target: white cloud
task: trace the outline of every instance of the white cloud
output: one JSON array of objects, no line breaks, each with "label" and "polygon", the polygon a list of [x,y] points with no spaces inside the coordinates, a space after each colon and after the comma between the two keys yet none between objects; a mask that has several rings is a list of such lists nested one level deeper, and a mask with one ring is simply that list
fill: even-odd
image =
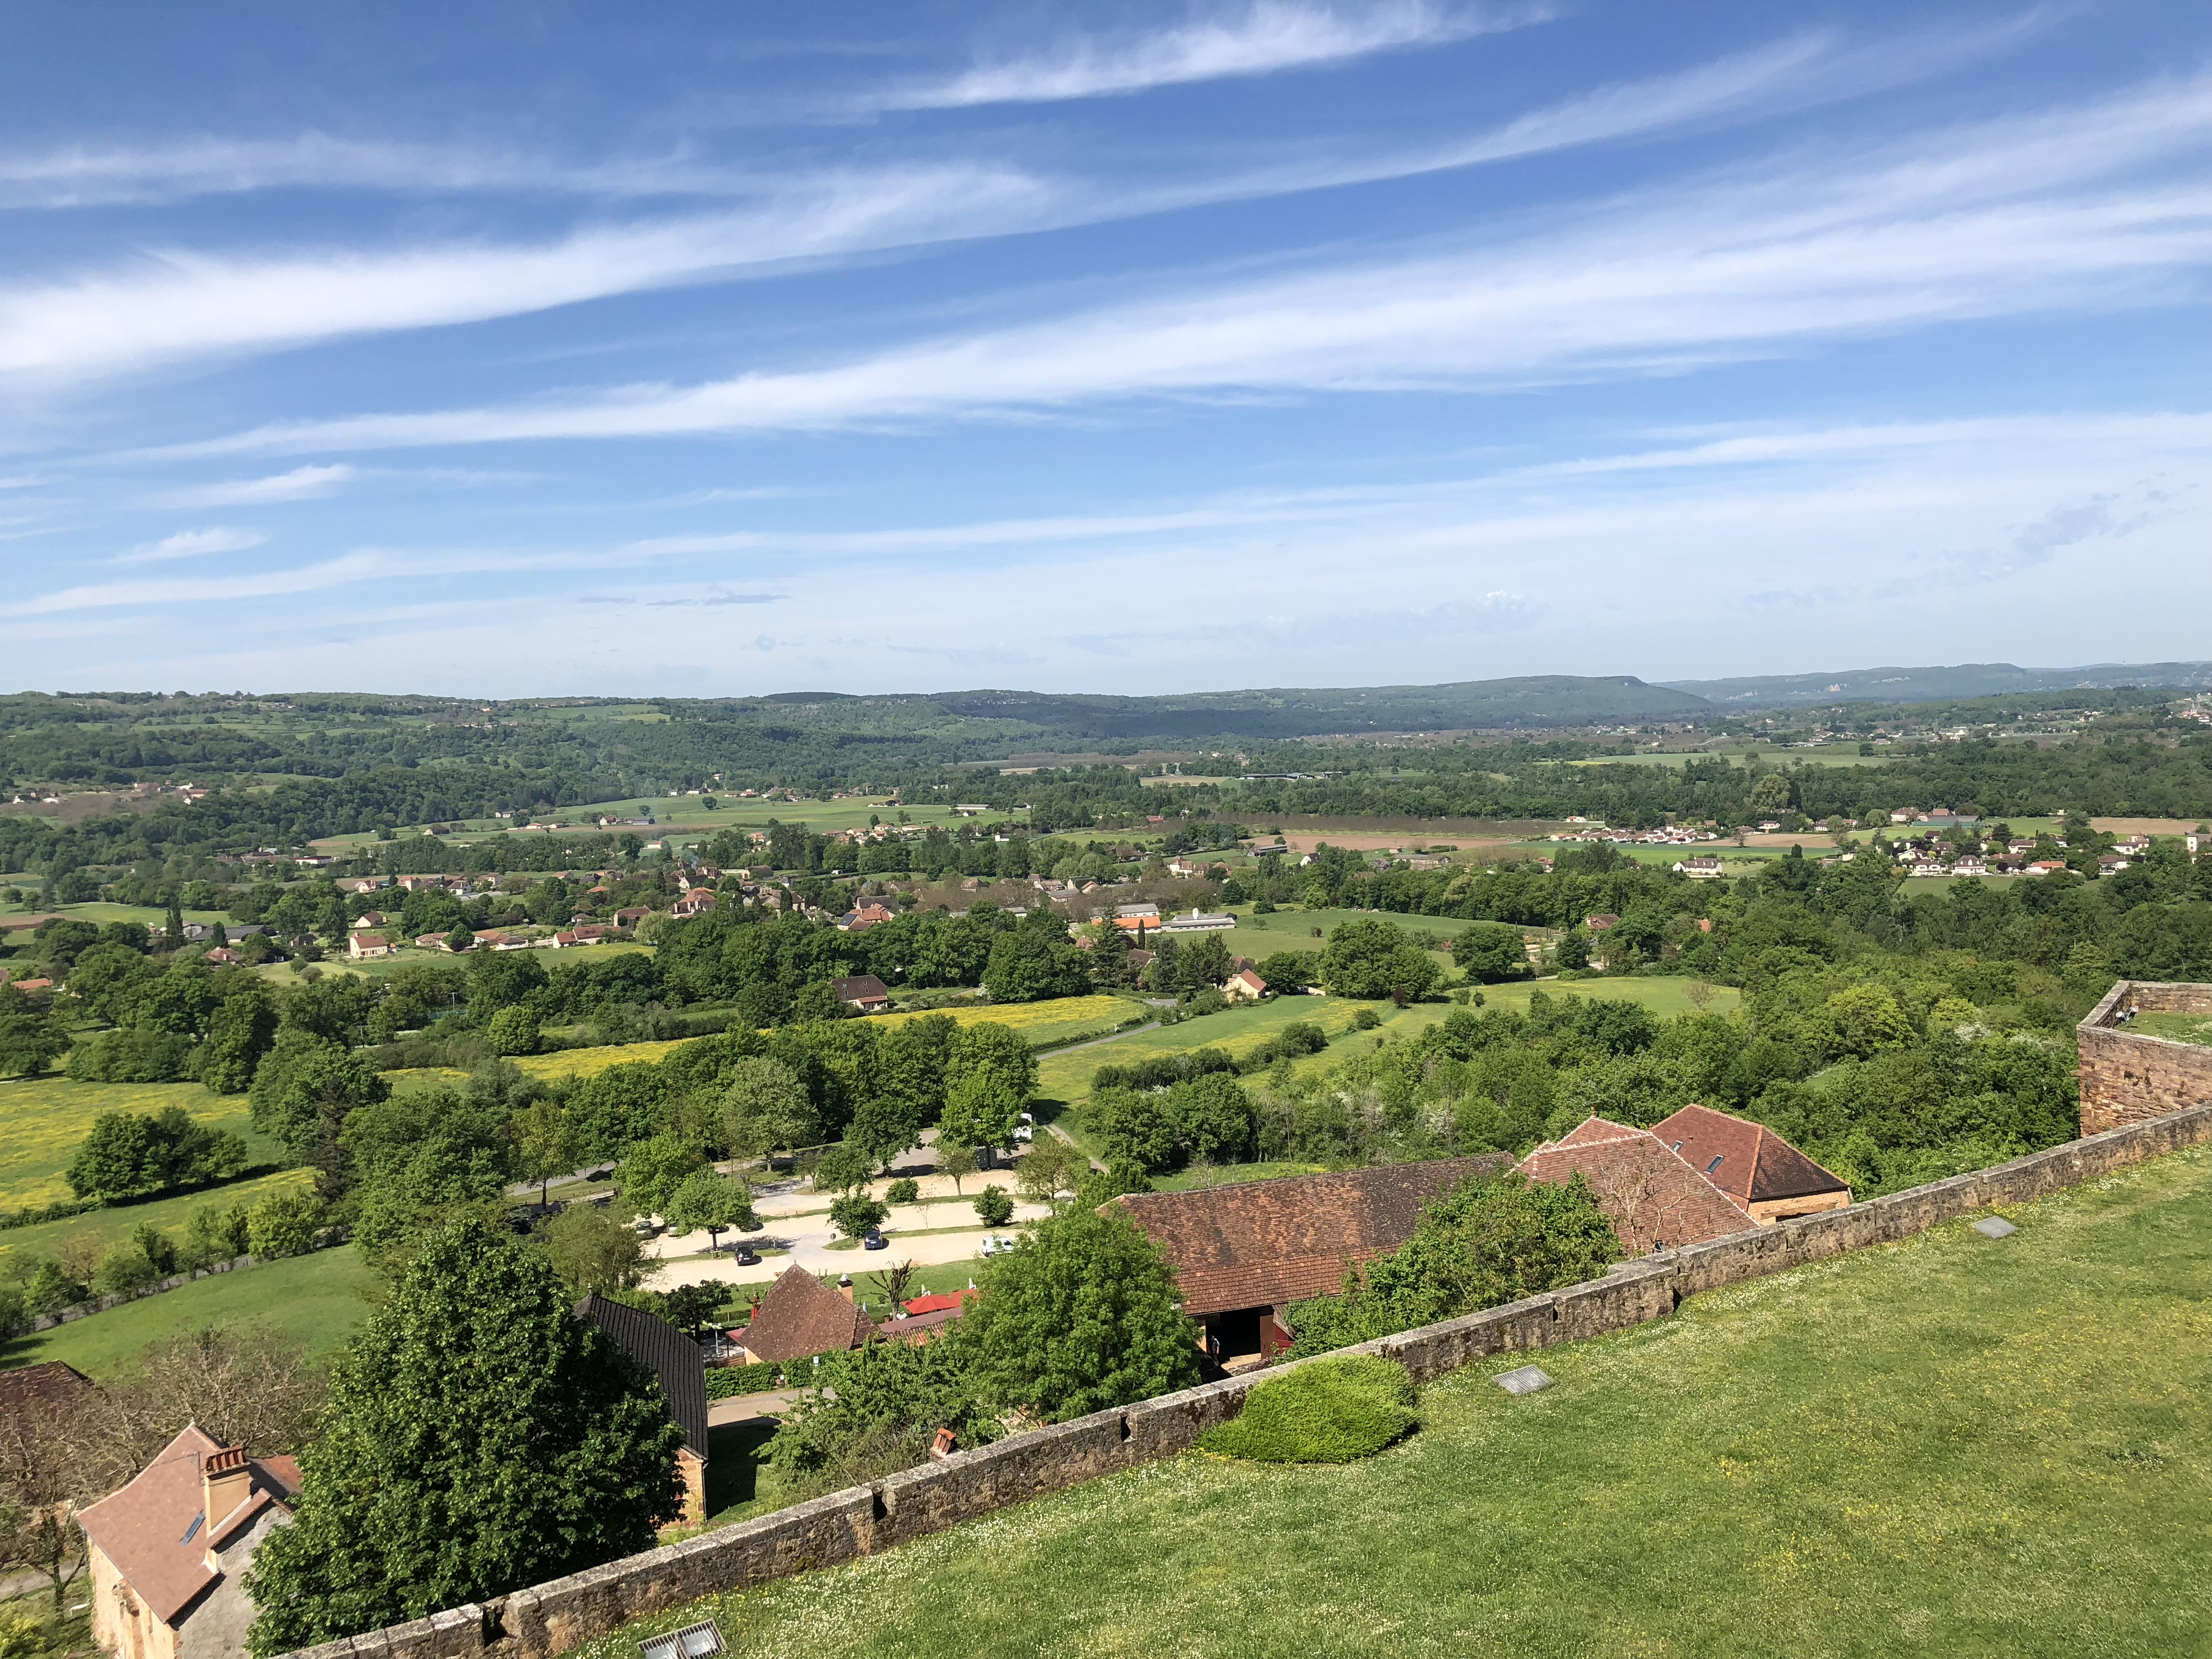
[{"label": "white cloud", "polygon": [[[255,256],[153,251],[123,266],[0,292],[0,373],[66,383],[193,357],[281,349],[350,335],[471,323],[658,287],[774,273],[796,260],[834,258],[953,239],[1035,232],[1195,206],[1489,164],[1576,145],[1612,142],[1844,96],[1937,69],[1990,44],[1989,36],[1944,37],[1902,44],[1886,54],[1842,52],[1828,36],[1805,36],[1671,75],[1601,88],[1462,141],[1368,155],[1309,155],[1292,164],[1198,176],[1117,181],[1046,174],[1008,161],[921,163],[782,177],[722,176],[717,188],[746,203],[732,210],[590,227],[537,244],[488,240],[374,251],[354,249]],[[187,145],[173,168],[188,173],[198,152]],[[456,163],[436,177],[473,175]]]},{"label": "white cloud", "polygon": [[98,609],[214,603],[271,596],[307,594],[364,580],[380,574],[380,562],[371,554],[353,554],[313,566],[228,577],[164,580],[149,580],[85,585],[20,601],[16,608],[25,614],[37,615]]},{"label": "white cloud", "polygon": [[1652,373],[1801,349],[1808,343],[2059,309],[2101,309],[2188,298],[2212,252],[2212,191],[2198,175],[2114,178],[2142,165],[2196,157],[2212,132],[2212,81],[2027,123],[2005,123],[1949,138],[1720,180],[1587,212],[1577,223],[1520,240],[1188,291],[1015,328],[945,338],[822,368],[746,375],[690,387],[637,386],[587,401],[359,417],[262,430],[175,452],[307,451],[506,441],[822,428],[865,422],[952,418],[1142,398],[1528,384]]},{"label": "white cloud", "polygon": [[179,532],[119,557],[118,562],[161,562],[243,550],[260,545],[269,539],[265,533],[254,530],[220,526]]},{"label": "white cloud", "polygon": [[1199,20],[1143,36],[1108,42],[1089,36],[1070,40],[1048,54],[975,67],[945,82],[882,94],[866,100],[876,107],[922,109],[1054,101],[1128,94],[1164,86],[1315,68],[1395,49],[1437,44],[1544,21],[1550,9],[1532,7],[1510,12],[1436,5],[1416,0],[1346,8],[1300,3],[1299,0],[1256,0],[1241,14]]},{"label": "white cloud", "polygon": [[283,473],[258,478],[228,481],[172,491],[159,498],[161,504],[173,507],[201,507],[280,502],[326,497],[358,476],[357,469],[343,464],[304,465]]}]

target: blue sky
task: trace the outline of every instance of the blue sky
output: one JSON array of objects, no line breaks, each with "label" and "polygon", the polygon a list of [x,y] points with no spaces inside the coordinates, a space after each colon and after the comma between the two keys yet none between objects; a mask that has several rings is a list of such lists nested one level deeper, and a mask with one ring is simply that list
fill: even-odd
[{"label": "blue sky", "polygon": [[2211,655],[2212,13],[2198,3],[1941,7],[1261,2],[1224,5],[432,6],[16,8],[0,71],[0,537],[10,687],[708,695],[1002,686],[1135,692],[1628,672],[1653,678],[1998,659],[2045,665]]}]

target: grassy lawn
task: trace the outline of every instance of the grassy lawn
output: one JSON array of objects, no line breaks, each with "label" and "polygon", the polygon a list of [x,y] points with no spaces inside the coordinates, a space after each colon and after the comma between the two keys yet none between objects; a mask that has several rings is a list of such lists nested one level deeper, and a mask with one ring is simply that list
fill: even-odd
[{"label": "grassy lawn", "polygon": [[[136,1085],[92,1083],[52,1077],[40,1079],[0,1082],[0,1208],[15,1208],[68,1200],[71,1196],[64,1175],[96,1115],[112,1109],[151,1115],[173,1105],[181,1105],[196,1121],[238,1133],[256,1161],[275,1161],[278,1149],[251,1127],[245,1096],[218,1097],[195,1083]],[[0,1234],[0,1249],[10,1235]]]},{"label": "grassy lawn", "polygon": [[84,1242],[95,1255],[127,1237],[143,1222],[171,1232],[182,1227],[191,1210],[210,1204],[224,1208],[242,1201],[250,1206],[274,1190],[311,1183],[313,1172],[295,1168],[173,1197],[106,1207],[69,1218],[0,1231],[0,1270],[12,1261],[52,1255],[57,1249]]},{"label": "grassy lawn", "polygon": [[2137,1016],[2126,1029],[2130,1034],[2212,1046],[2212,1017],[2176,1012],[2146,1012]]},{"label": "grassy lawn", "polygon": [[[1341,908],[1284,908],[1268,915],[1252,915],[1248,909],[1238,910],[1239,926],[1224,936],[1231,952],[1256,960],[1283,950],[1321,950],[1327,934],[1345,920],[1381,919],[1421,937],[1449,940],[1473,924],[1462,919]],[[1316,927],[1322,929],[1322,938],[1313,935]]]},{"label": "grassy lawn", "polygon": [[1334,1467],[1255,1466],[1197,1453],[1073,1488],[857,1563],[674,1611],[589,1645],[591,1659],[633,1655],[639,1635],[712,1613],[736,1656],[1144,1654],[1612,1656],[2183,1655],[2212,1647],[2212,1595],[2190,1540],[2212,1535],[2212,1420],[2201,1407],[2212,1370],[2212,1150],[2196,1149],[2008,1212],[2022,1231],[1995,1243],[1956,1223],[1913,1240],[1692,1299],[1665,1322],[1537,1355],[1558,1386],[1515,1400],[1488,1380],[1529,1356],[1500,1356],[1424,1390],[1425,1429],[1368,1462]]},{"label": "grassy lawn", "polygon": [[1172,1025],[1133,1034],[1108,1042],[1041,1058],[1039,1094],[1048,1098],[1068,1102],[1088,1096],[1091,1076],[1103,1064],[1127,1065],[1148,1056],[1181,1053],[1203,1047],[1218,1047],[1234,1054],[1249,1050],[1291,1023],[1318,1023],[1334,1039],[1350,1029],[1358,1005],[1328,998],[1285,997],[1258,1004],[1236,1007]]},{"label": "grassy lawn", "polygon": [[352,1247],[345,1246],[207,1279],[36,1334],[27,1334],[0,1348],[0,1368],[60,1360],[97,1379],[131,1370],[145,1348],[179,1329],[212,1325],[238,1326],[258,1322],[302,1342],[319,1358],[344,1344],[368,1311],[368,1292],[379,1283]]}]

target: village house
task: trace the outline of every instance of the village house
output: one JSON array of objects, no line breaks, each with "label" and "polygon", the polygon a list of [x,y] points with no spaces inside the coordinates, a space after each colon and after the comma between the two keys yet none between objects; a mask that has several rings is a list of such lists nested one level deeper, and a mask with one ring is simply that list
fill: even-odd
[{"label": "village house", "polygon": [[1207,1355],[1226,1370],[1266,1363],[1291,1341],[1288,1304],[1340,1290],[1346,1268],[1398,1248],[1411,1237],[1424,1206],[1472,1176],[1511,1166],[1510,1158],[1503,1153],[1233,1184],[1201,1191],[1126,1194],[1114,1200],[1176,1268],[1186,1313],[1202,1324]]},{"label": "village house", "polygon": [[624,929],[632,929],[653,912],[647,907],[630,907],[619,909],[614,914],[614,922],[617,927]]},{"label": "village house", "polygon": [[1765,1126],[1692,1103],[1652,1127],[1650,1133],[1711,1182],[1762,1226],[1791,1217],[1847,1207],[1852,1200],[1849,1185]]},{"label": "village house", "polygon": [[753,1308],[750,1321],[736,1337],[744,1357],[750,1363],[780,1362],[860,1347],[875,1327],[854,1303],[849,1293],[827,1286],[801,1267],[787,1268]]},{"label": "village house", "polygon": [[597,943],[607,938],[614,930],[605,925],[586,923],[553,934],[550,943],[552,948],[568,948]]},{"label": "village house", "polygon": [[835,979],[831,982],[832,991],[839,1001],[863,1013],[883,1012],[890,1008],[891,998],[888,988],[878,976],[870,974]]},{"label": "village house", "polygon": [[288,1522],[301,1484],[297,1463],[290,1457],[250,1458],[240,1446],[224,1447],[193,1425],[185,1428],[131,1481],[76,1516],[88,1541],[93,1638],[115,1659],[228,1659],[242,1651],[254,1610],[242,1583],[250,1559],[272,1528]]},{"label": "village house", "polygon": [[1231,1001],[1259,1001],[1268,993],[1267,982],[1248,967],[1234,974],[1222,986],[1223,995]]},{"label": "village house", "polygon": [[1723,874],[1720,860],[1715,856],[1694,856],[1677,862],[1672,866],[1674,872],[1693,879],[1709,879],[1719,878]]},{"label": "village house", "polygon": [[1599,913],[1586,917],[1584,926],[1592,933],[1608,931],[1620,922],[1620,915],[1610,913]]},{"label": "village house", "polygon": [[695,888],[677,899],[671,908],[671,913],[679,918],[690,918],[715,908],[718,905],[717,896],[712,890],[703,888]]},{"label": "village house", "polygon": [[365,912],[350,924],[354,929],[381,929],[385,925],[387,918],[379,910],[372,909]]},{"label": "village house", "polygon": [[385,934],[376,932],[361,932],[351,934],[349,943],[349,955],[356,960],[389,956],[392,953],[393,947]]},{"label": "village house", "polygon": [[893,920],[897,913],[893,908],[879,898],[861,899],[841,920],[837,926],[847,931],[864,931],[869,927]]},{"label": "village house", "polygon": [[629,1356],[655,1373],[670,1416],[683,1431],[685,1443],[678,1453],[678,1474],[685,1492],[679,1513],[663,1518],[690,1526],[706,1518],[705,1479],[708,1454],[709,1435],[703,1356],[698,1344],[672,1325],[651,1313],[606,1300],[593,1291],[575,1304],[575,1316],[594,1327]]},{"label": "village house", "polygon": [[1754,1224],[1749,1212],[1651,1133],[1592,1115],[1558,1142],[1542,1143],[1521,1161],[1520,1169],[1530,1178],[1564,1185],[1580,1174],[1630,1256],[1704,1242],[1747,1230]]}]

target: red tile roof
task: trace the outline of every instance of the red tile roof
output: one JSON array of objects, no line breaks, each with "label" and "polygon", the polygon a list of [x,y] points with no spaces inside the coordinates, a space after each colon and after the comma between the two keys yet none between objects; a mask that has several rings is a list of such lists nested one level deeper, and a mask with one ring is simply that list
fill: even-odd
[{"label": "red tile roof", "polygon": [[1339,1291],[1346,1263],[1362,1262],[1397,1248],[1410,1237],[1425,1206],[1471,1176],[1511,1165],[1503,1153],[1242,1183],[1193,1193],[1126,1194],[1115,1200],[1176,1268],[1187,1311],[1196,1316],[1264,1306]]},{"label": "red tile roof", "polygon": [[224,1449],[196,1426],[187,1426],[130,1483],[77,1515],[87,1537],[114,1564],[131,1589],[161,1620],[173,1623],[222,1574],[207,1565],[207,1552],[272,1504],[289,1509],[300,1484],[297,1466],[290,1458],[250,1459],[248,1497],[227,1516],[205,1516],[203,1462]]},{"label": "red tile roof", "polygon": [[851,1301],[795,1264],[777,1279],[763,1298],[740,1340],[757,1360],[780,1361],[858,1347],[874,1326]]},{"label": "red tile roof", "polygon": [[908,1300],[903,1306],[909,1316],[920,1316],[960,1307],[967,1298],[980,1294],[975,1288],[951,1293],[933,1293]]},{"label": "red tile roof", "polygon": [[1762,1125],[1692,1103],[1654,1126],[1650,1133],[1738,1203],[1747,1207],[1753,1203],[1848,1190],[1848,1184]]},{"label": "red tile roof", "polygon": [[1541,1145],[1520,1162],[1528,1178],[1565,1184],[1578,1173],[1583,1176],[1598,1203],[1631,1255],[1702,1242],[1747,1230],[1753,1224],[1747,1212],[1649,1132],[1592,1116],[1558,1142]]},{"label": "red tile roof", "polygon": [[94,1383],[67,1363],[53,1361],[0,1371],[0,1413],[12,1413],[33,1404],[67,1410],[73,1407],[96,1391]]}]

